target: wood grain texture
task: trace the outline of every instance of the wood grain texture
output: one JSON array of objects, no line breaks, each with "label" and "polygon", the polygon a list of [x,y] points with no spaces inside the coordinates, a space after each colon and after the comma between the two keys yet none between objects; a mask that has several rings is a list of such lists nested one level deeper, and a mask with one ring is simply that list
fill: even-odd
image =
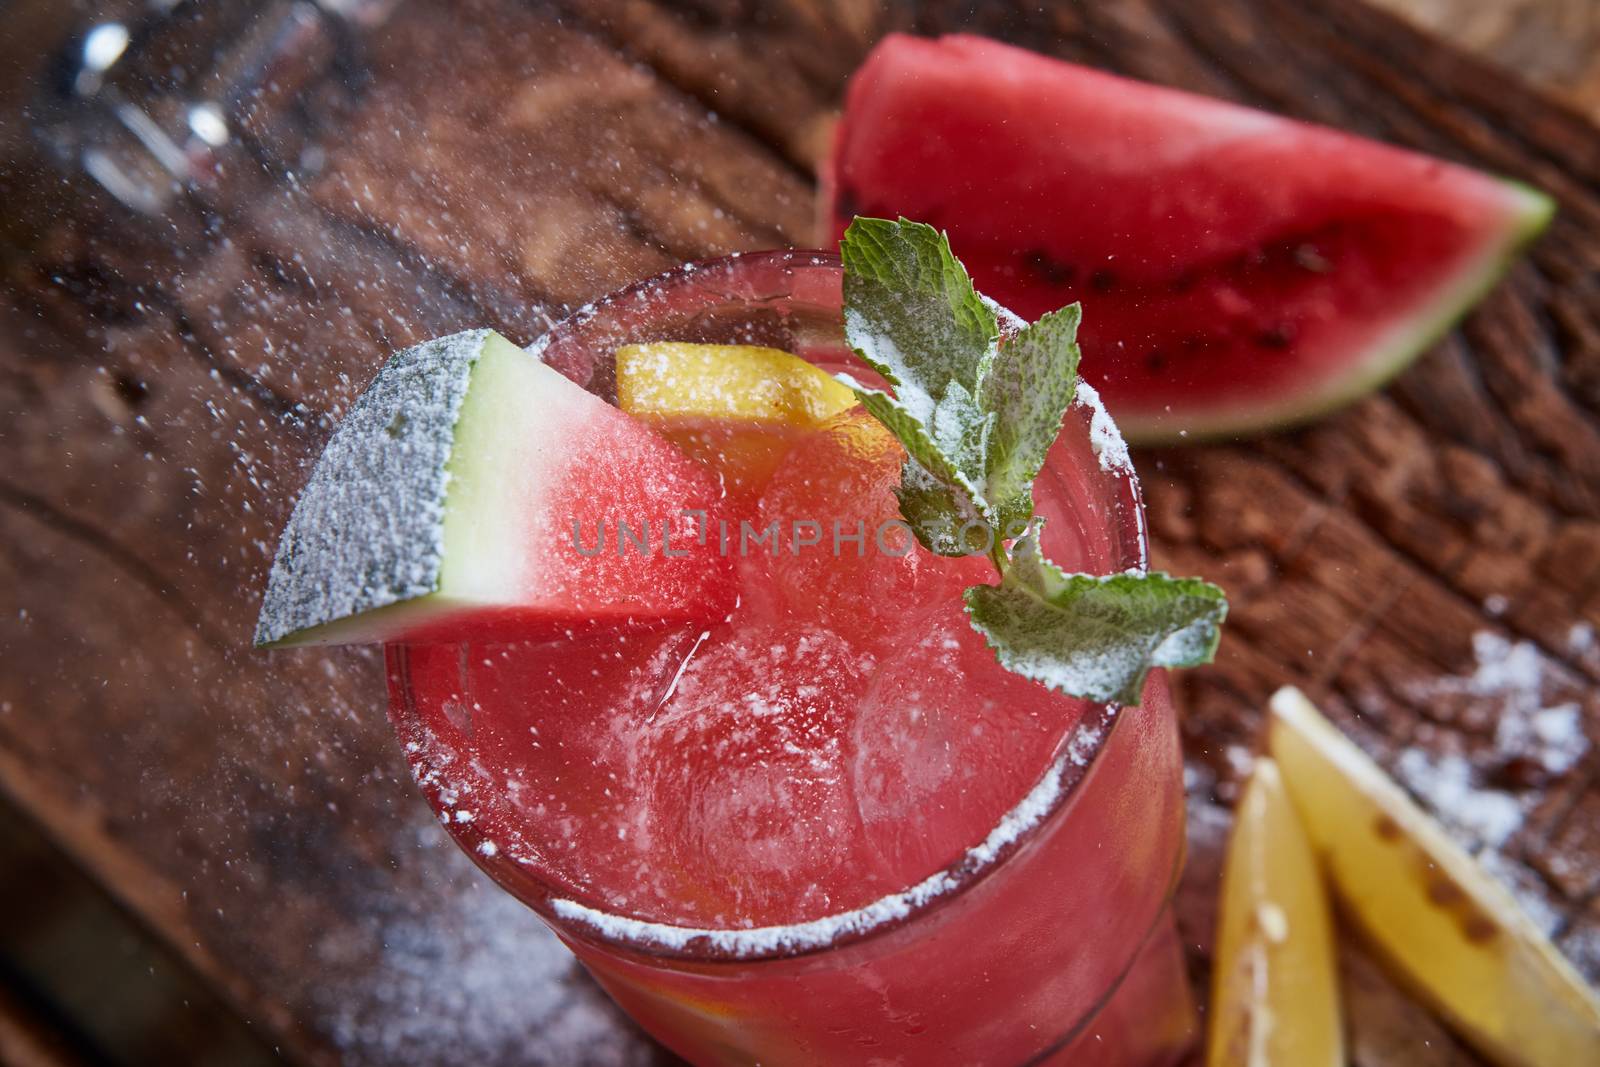
[{"label": "wood grain texture", "polygon": [[1590,0],[1374,0],[1379,4],[1442,38],[1479,55],[1549,91],[1589,117],[1600,121],[1600,8]]},{"label": "wood grain texture", "polygon": [[[605,1004],[532,917],[492,890],[433,825],[386,730],[380,663],[362,649],[258,656],[245,650],[275,533],[331,424],[394,347],[467,324],[487,323],[529,341],[563,310],[682,259],[811,240],[811,178],[847,73],[885,29],[974,29],[1061,56],[1351,129],[1523,178],[1561,199],[1557,225],[1472,318],[1387,391],[1309,429],[1241,444],[1140,455],[1160,562],[1222,581],[1236,605],[1218,663],[1181,683],[1199,823],[1186,905],[1192,943],[1207,944],[1208,862],[1270,689],[1294,681],[1387,763],[1461,753],[1476,782],[1499,788],[1523,819],[1494,857],[1590,977],[1600,976],[1600,767],[1593,752],[1558,775],[1506,761],[1493,736],[1508,695],[1467,683],[1497,649],[1537,664],[1536,704],[1577,704],[1590,739],[1600,732],[1600,369],[1600,138],[1593,127],[1507,76],[1353,0],[1231,0],[1199,10],[1178,0],[897,7],[838,2],[411,3],[366,41],[356,76],[260,122],[224,180],[151,225],[43,169],[0,172],[0,189],[29,193],[3,261],[10,313],[0,319],[0,544],[0,785],[298,1059],[317,1063],[647,1063],[655,1054]],[[1406,1063],[1403,997],[1359,961],[1351,968],[1362,1064]]]},{"label": "wood grain texture", "polygon": [[0,987],[0,1061],[15,1067],[80,1067],[83,1061],[63,1038],[4,987]]}]

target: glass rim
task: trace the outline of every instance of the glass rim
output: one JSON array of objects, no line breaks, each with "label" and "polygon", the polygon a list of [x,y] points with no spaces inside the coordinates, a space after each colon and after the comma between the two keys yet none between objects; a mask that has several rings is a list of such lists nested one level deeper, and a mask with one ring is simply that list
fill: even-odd
[{"label": "glass rim", "polygon": [[[607,949],[658,960],[707,965],[798,959],[889,936],[959,899],[1006,866],[1050,826],[1067,817],[1081,786],[1092,774],[1124,718],[1122,704],[1093,704],[1058,740],[1054,758],[1023,798],[1003,815],[986,838],[917,883],[856,908],[846,909],[802,922],[764,927],[701,928],[645,920],[584,902],[581,895],[531,871],[521,870],[541,891],[527,902],[563,934]],[[781,249],[734,253],[701,261],[687,262],[625,286],[579,308],[551,325],[527,350],[542,359],[548,349],[595,322],[626,301],[756,267],[843,271],[839,253],[825,250]],[[1131,465],[1120,471],[1103,466],[1097,475],[1109,483],[1118,552],[1116,571],[1148,567],[1148,533],[1138,479]],[[1068,411],[1080,410],[1085,432],[1099,401],[1083,399],[1081,392]],[[595,367],[579,383],[590,388]],[[479,861],[492,877],[495,868]],[[774,300],[792,293],[774,292]]]}]

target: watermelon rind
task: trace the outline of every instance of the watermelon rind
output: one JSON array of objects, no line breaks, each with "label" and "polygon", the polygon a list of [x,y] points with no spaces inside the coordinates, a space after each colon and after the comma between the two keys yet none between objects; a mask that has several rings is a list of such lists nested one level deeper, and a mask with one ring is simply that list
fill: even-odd
[{"label": "watermelon rind", "polygon": [[[1146,444],[1237,437],[1309,421],[1357,399],[1396,375],[1450,329],[1505,274],[1517,252],[1549,224],[1555,204],[1537,190],[1441,160],[1225,102],[1110,75],[979,37],[959,35],[929,40],[892,33],[875,48],[852,80],[831,156],[820,169],[819,223],[826,241],[840,236],[857,207],[877,216],[919,215],[949,228],[956,255],[972,254],[979,287],[1034,317],[1072,298],[1082,299],[1086,331],[1083,372],[1104,386],[1106,403],[1131,442]],[[1291,242],[1326,230],[1335,236],[1337,259],[1320,279],[1273,274],[1267,264]],[[1130,262],[1097,285],[1088,268],[1102,259]],[[1257,277],[1228,276],[1241,263],[1267,269]],[[1135,287],[1117,284],[1125,269]],[[1069,212],[1089,212],[1077,226]]]},{"label": "watermelon rind", "polygon": [[1257,396],[1235,406],[1183,411],[1181,418],[1161,412],[1114,411],[1119,426],[1131,444],[1154,445],[1232,438],[1307,423],[1341,408],[1386,384],[1445,336],[1506,273],[1521,251],[1547,228],[1556,211],[1554,199],[1516,180],[1498,179],[1511,201],[1508,224],[1498,240],[1487,243],[1478,255],[1442,283],[1432,298],[1421,302],[1413,313],[1401,317],[1377,339],[1351,358],[1347,373],[1328,377],[1312,391],[1287,393],[1277,402],[1264,402]]},{"label": "watermelon rind", "polygon": [[346,414],[322,453],[280,538],[255,633],[255,645],[268,647],[384,641],[425,621],[495,599],[494,573],[515,556],[514,523],[496,515],[495,486],[505,485],[520,451],[505,444],[526,435],[527,413],[562,395],[545,379],[557,373],[492,330],[465,331],[411,347],[391,358]]}]

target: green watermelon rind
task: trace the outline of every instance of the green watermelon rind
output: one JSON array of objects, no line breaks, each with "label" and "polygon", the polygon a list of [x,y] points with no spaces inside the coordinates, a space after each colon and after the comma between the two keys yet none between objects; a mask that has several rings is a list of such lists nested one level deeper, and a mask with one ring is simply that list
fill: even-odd
[{"label": "green watermelon rind", "polygon": [[367,610],[357,615],[333,620],[288,633],[275,639],[254,641],[255,648],[271,651],[317,646],[364,644],[382,644],[399,639],[427,624],[435,624],[454,614],[480,610],[482,605],[436,591],[407,600]]},{"label": "green watermelon rind", "polygon": [[1530,186],[1508,179],[1497,179],[1516,203],[1501,240],[1487,244],[1478,256],[1438,290],[1438,295],[1388,330],[1387,336],[1368,346],[1368,352],[1353,361],[1347,373],[1332,376],[1312,393],[1296,393],[1272,404],[1254,397],[1231,408],[1184,412],[1181,421],[1163,413],[1111,412],[1127,440],[1138,445],[1155,445],[1239,437],[1262,431],[1287,428],[1320,418],[1355,401],[1386,384],[1443,338],[1503,277],[1522,251],[1547,228],[1556,211],[1555,200]]},{"label": "green watermelon rind", "polygon": [[[448,558],[460,550],[458,530],[473,522],[458,495],[463,476],[487,465],[493,450],[476,447],[473,438],[503,432],[504,426],[487,427],[495,412],[484,410],[492,398],[540,392],[537,360],[492,330],[470,330],[413,346],[393,356],[347,412],[315,466],[280,539],[258,621],[254,644],[262,648],[382,641],[450,613],[481,606],[451,589]],[[494,470],[483,470],[475,482],[493,481]]]}]

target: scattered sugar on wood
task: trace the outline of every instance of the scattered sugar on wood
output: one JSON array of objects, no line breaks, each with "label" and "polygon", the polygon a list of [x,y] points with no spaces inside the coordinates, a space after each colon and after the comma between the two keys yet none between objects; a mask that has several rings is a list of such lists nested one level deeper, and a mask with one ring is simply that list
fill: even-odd
[{"label": "scattered sugar on wood", "polygon": [[1498,848],[1522,825],[1524,814],[1523,804],[1512,794],[1479,785],[1472,764],[1461,755],[1450,753],[1434,756],[1418,748],[1407,748],[1399,753],[1394,769],[1397,777],[1432,810],[1437,818],[1474,847]]},{"label": "scattered sugar on wood", "polygon": [[[324,945],[332,973],[350,973],[348,988],[332,985],[323,990],[331,1035],[343,1062],[353,1064],[552,1063],[606,1067],[642,1067],[655,1061],[648,1045],[630,1034],[619,1013],[582,973],[578,963],[532,911],[490,882],[442,834],[431,833],[399,843],[396,851],[425,862],[435,880],[426,893],[401,897],[375,892],[345,939],[333,934]],[[340,955],[375,943],[383,946],[375,959],[354,970],[339,965]]]},{"label": "scattered sugar on wood", "polygon": [[1597,640],[1596,630],[1593,624],[1581,620],[1571,626],[1567,635],[1567,652],[1581,661],[1600,656],[1600,640]]},{"label": "scattered sugar on wood", "polygon": [[1536,792],[1504,788],[1488,779],[1491,772],[1517,763],[1533,767],[1554,778],[1570,772],[1589,750],[1577,683],[1564,668],[1550,660],[1530,641],[1513,641],[1495,632],[1481,631],[1473,636],[1475,667],[1469,674],[1434,679],[1407,687],[1408,695],[1416,702],[1447,701],[1483,711],[1493,742],[1489,757],[1471,757],[1458,738],[1447,735],[1448,746],[1441,752],[1410,746],[1399,753],[1394,767],[1398,778],[1431,808],[1436,817],[1470,845],[1490,855],[1514,835],[1540,799]]}]

